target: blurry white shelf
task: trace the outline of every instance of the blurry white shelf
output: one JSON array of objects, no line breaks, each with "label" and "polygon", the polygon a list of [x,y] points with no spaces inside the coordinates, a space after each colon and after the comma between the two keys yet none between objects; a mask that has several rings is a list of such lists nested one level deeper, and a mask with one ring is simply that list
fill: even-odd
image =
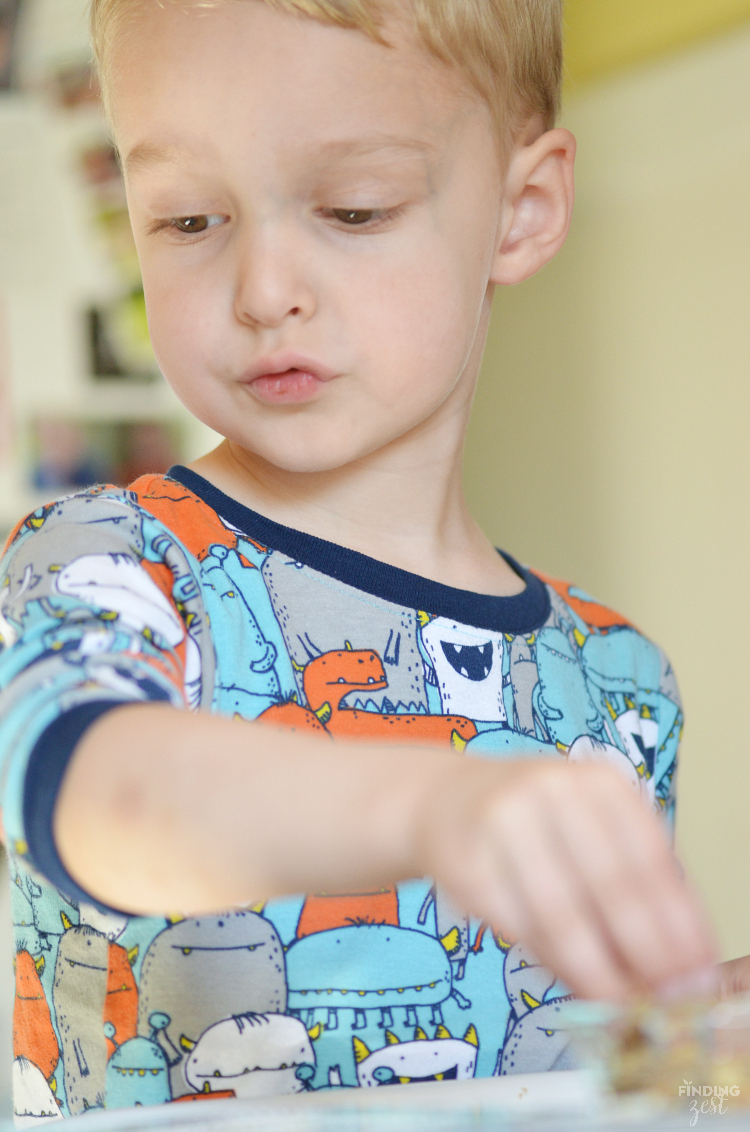
[{"label": "blurry white shelf", "polygon": [[76,419],[94,421],[107,421],[174,420],[185,416],[186,411],[164,380],[159,377],[152,382],[142,382],[120,378],[101,379],[92,377],[79,387],[73,397],[66,399],[64,415],[67,419]]},{"label": "blurry white shelf", "polygon": [[68,384],[67,388],[57,389],[51,388],[45,397],[34,391],[35,396],[24,390],[15,390],[13,412],[17,429],[23,429],[24,423],[38,418],[85,421],[118,421],[129,422],[149,420],[162,421],[174,421],[187,418],[189,414],[162,378],[158,377],[152,382],[115,378],[87,378]]},{"label": "blurry white shelf", "polygon": [[[152,383],[140,383],[121,379],[101,380],[91,378],[77,386],[72,396],[68,395],[63,402],[18,406],[15,413],[15,422],[21,443],[12,466],[0,470],[0,544],[19,519],[43,505],[69,493],[70,489],[63,486],[38,489],[31,486],[25,480],[22,469],[30,463],[27,431],[35,417],[44,416],[48,418],[98,424],[111,422],[134,423],[145,421],[181,425],[180,434],[189,432],[194,422],[161,377]],[[185,450],[189,453],[196,447],[194,443]],[[209,445],[201,444],[202,450]]]}]

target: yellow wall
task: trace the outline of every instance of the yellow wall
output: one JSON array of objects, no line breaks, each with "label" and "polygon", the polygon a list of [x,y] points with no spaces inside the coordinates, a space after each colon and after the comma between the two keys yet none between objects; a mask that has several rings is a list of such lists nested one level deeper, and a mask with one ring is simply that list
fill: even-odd
[{"label": "yellow wall", "polygon": [[599,76],[616,68],[641,62],[673,48],[721,31],[750,19],[750,0],[565,0],[566,30],[566,62],[569,79],[574,84]]},{"label": "yellow wall", "polygon": [[534,279],[499,296],[474,415],[467,461],[467,486],[478,516],[495,541],[534,565],[577,582],[627,614],[668,649],[679,676],[688,713],[679,787],[678,843],[717,920],[726,957],[750,951],[750,348],[750,26],[721,39],[593,86],[569,100],[565,119],[580,141],[579,196],[571,239],[556,262]]}]

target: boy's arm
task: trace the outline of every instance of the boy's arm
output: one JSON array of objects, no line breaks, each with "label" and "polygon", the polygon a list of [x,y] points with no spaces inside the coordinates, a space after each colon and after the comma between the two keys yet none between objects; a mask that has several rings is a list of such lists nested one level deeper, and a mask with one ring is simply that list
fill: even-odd
[{"label": "boy's arm", "polygon": [[442,882],[465,910],[524,942],[579,995],[614,998],[658,987],[714,960],[712,936],[695,897],[678,874],[665,833],[631,788],[607,767],[528,760],[492,763],[428,749],[347,746],[275,731],[256,724],[151,704],[111,709],[85,732],[67,769],[55,811],[55,838],[63,863],[77,882],[102,902],[141,913],[218,911],[266,897],[307,891],[356,889],[427,874]]}]

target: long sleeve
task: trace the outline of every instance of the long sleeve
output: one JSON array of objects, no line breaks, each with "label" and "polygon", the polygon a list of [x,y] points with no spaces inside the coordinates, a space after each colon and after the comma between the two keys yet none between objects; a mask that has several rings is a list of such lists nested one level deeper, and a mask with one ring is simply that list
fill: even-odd
[{"label": "long sleeve", "polygon": [[83,733],[104,711],[125,703],[164,701],[182,709],[198,706],[201,696],[201,635],[206,619],[194,605],[198,591],[187,554],[175,545],[174,536],[139,507],[131,492],[95,489],[43,508],[26,519],[12,535],[0,564],[0,801],[8,849],[72,897],[85,897],[66,874],[57,856],[52,835],[52,814],[67,763]]}]

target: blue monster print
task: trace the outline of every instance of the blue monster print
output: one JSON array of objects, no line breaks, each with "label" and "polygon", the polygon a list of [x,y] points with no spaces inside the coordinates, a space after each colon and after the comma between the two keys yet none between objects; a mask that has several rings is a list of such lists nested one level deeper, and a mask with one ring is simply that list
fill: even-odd
[{"label": "blue monster print", "polygon": [[[223,712],[239,714],[246,718],[255,718],[268,707],[290,697],[295,689],[292,671],[260,572],[254,565],[244,564],[238,552],[218,543],[210,546],[208,556],[202,564],[206,604],[209,613],[213,636],[232,643],[233,653],[221,653],[218,677],[218,702]],[[232,672],[232,682],[227,684],[221,676],[224,671]],[[257,619],[265,611],[263,629]]]},{"label": "blue monster print", "polygon": [[661,678],[660,655],[653,645],[633,629],[624,628],[612,631],[605,635],[590,636],[583,646],[581,659],[588,682],[596,689],[613,694],[621,693],[633,695],[640,689],[656,692],[660,688]]},{"label": "blue monster print", "polygon": [[[326,1030],[338,1028],[338,1012],[343,1009],[354,1011],[353,1030],[367,1027],[367,1012],[378,1011],[380,1028],[394,1026],[393,1010],[403,1008],[406,1026],[418,1026],[417,1007],[430,1007],[434,1025],[442,1024],[441,1004],[453,994],[451,966],[445,948],[435,937],[422,932],[386,924],[356,924],[312,934],[292,944],[286,955],[290,1013],[306,1012],[306,1025],[313,1025],[315,1009],[327,1008]],[[342,986],[342,975],[348,985]]]},{"label": "blue monster print", "polygon": [[536,655],[538,678],[532,697],[535,717],[543,733],[541,737],[568,747],[580,736],[588,734],[601,739],[605,738],[603,717],[593,701],[575,649],[566,635],[560,629],[546,628],[539,633],[536,644]]},{"label": "blue monster print", "polygon": [[110,1022],[104,1023],[104,1033],[117,1047],[108,1062],[105,1081],[105,1107],[114,1108],[167,1103],[171,1096],[167,1057],[155,1039],[157,1034],[167,1028],[171,1018],[163,1013],[155,1012],[148,1017],[151,1028],[151,1037],[135,1037],[117,1046],[115,1025]]}]

